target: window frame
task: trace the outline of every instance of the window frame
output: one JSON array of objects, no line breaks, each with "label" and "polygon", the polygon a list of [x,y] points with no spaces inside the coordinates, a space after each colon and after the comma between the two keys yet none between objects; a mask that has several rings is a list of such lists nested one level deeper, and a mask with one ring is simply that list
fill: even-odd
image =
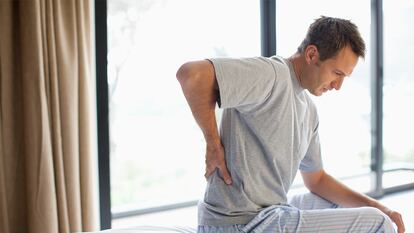
[{"label": "window frame", "polygon": [[[112,224],[112,219],[127,217],[135,215],[150,213],[161,211],[196,205],[197,201],[193,200],[186,202],[160,207],[141,210],[132,210],[127,212],[117,213],[111,213],[110,180],[109,113],[107,71],[107,0],[95,0],[95,45],[96,67],[97,120],[98,152],[98,166],[100,217],[101,230],[110,229]],[[407,184],[388,188],[383,188],[382,178],[384,173],[399,170],[406,170],[406,168],[387,170],[383,170],[383,162],[384,158],[383,149],[383,78],[383,15],[382,0],[371,0],[371,45],[372,43],[371,82],[371,172],[373,175],[373,190],[367,194],[375,198],[379,198],[385,195],[410,189],[414,189],[414,183]],[[261,36],[261,52],[263,56],[270,56],[276,54],[276,0],[260,0]]]}]

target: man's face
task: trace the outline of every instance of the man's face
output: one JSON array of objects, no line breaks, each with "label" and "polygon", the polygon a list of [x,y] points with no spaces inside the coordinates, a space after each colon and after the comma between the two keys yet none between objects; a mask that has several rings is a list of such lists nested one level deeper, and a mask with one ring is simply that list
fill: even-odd
[{"label": "man's face", "polygon": [[341,87],[345,77],[350,76],[352,72],[358,61],[358,56],[354,53],[350,47],[347,46],[341,50],[335,57],[327,59],[322,62],[319,59],[319,55],[317,51],[314,57],[310,57],[308,60],[308,64],[304,73],[304,78],[302,81],[303,87],[311,93],[316,96],[320,96],[324,93],[333,89],[339,90]]}]

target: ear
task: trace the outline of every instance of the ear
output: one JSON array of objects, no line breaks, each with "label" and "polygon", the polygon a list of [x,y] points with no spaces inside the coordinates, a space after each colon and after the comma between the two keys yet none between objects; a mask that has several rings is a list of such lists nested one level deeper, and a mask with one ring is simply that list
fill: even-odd
[{"label": "ear", "polygon": [[305,50],[305,57],[307,64],[311,64],[313,62],[315,63],[319,61],[319,53],[317,47],[314,45],[308,45]]}]

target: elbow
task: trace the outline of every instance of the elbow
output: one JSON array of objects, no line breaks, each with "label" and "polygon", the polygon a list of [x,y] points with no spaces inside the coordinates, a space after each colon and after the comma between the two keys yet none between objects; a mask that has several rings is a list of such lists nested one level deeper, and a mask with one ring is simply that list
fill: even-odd
[{"label": "elbow", "polygon": [[212,65],[209,61],[203,61],[188,62],[183,64],[177,71],[176,77],[180,84],[183,89],[184,90],[197,89],[210,88],[213,90],[218,89],[217,82],[215,78],[214,69]]},{"label": "elbow", "polygon": [[188,79],[189,81],[193,75],[191,73],[191,64],[189,63],[183,63],[185,64],[181,65],[176,74],[176,77],[180,84],[183,86],[187,83]]},{"label": "elbow", "polygon": [[324,180],[327,175],[323,170],[320,171],[308,173],[302,173],[304,183],[308,190],[312,192],[317,192],[324,181]]},{"label": "elbow", "polygon": [[313,183],[305,183],[305,187],[311,192],[315,193],[315,192],[317,189],[317,185]]},{"label": "elbow", "polygon": [[180,84],[184,91],[185,90],[192,89],[200,85],[202,85],[202,78],[204,74],[203,71],[203,67],[198,63],[200,62],[188,62],[181,65],[176,74],[176,77]]}]

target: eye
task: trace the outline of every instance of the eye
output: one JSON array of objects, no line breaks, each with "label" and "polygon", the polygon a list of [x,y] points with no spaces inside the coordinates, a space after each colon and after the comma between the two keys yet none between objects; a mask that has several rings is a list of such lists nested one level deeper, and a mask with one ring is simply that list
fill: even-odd
[{"label": "eye", "polygon": [[344,77],[345,75],[341,72],[337,71],[334,71],[334,74],[339,77]]}]

